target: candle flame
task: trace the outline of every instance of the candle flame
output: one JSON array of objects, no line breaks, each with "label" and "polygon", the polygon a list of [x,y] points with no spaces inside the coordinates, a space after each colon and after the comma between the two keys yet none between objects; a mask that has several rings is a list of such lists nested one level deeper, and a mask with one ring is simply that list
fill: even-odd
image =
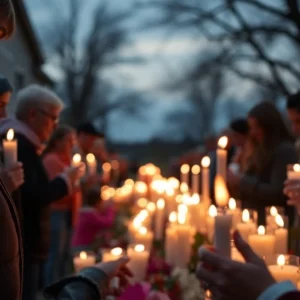
[{"label": "candle flame", "polygon": [[234,198],[230,198],[229,201],[229,207],[231,210],[235,210],[237,206],[236,201]]},{"label": "candle flame", "polygon": [[218,142],[218,146],[223,149],[225,149],[228,143],[228,138],[226,136],[222,136],[219,140]]},{"label": "candle flame", "polygon": [[149,216],[149,212],[145,209],[144,209],[140,211],[138,215],[139,216],[143,219],[145,219]]},{"label": "candle flame", "polygon": [[198,175],[200,172],[200,166],[198,165],[194,165],[191,170],[194,175]]},{"label": "candle flame", "polygon": [[140,218],[142,217],[136,216],[134,220],[133,221],[133,225],[135,229],[137,229],[141,227],[143,220]]},{"label": "candle flame", "polygon": [[278,226],[282,228],[284,227],[284,221],[281,215],[277,214],[275,218],[275,221]]},{"label": "candle flame", "polygon": [[261,225],[261,226],[258,227],[258,235],[265,235],[265,227]]},{"label": "candle flame", "polygon": [[81,155],[78,153],[74,155],[72,160],[74,164],[77,164],[81,162]]},{"label": "candle flame", "polygon": [[166,188],[166,195],[170,197],[174,195],[175,195],[175,193],[174,188],[168,185]]},{"label": "candle flame", "polygon": [[209,208],[209,211],[208,212],[210,217],[216,217],[217,215],[217,209],[215,205],[211,205]]},{"label": "candle flame", "polygon": [[133,186],[134,185],[134,181],[131,179],[126,179],[124,183],[125,185],[129,185]]},{"label": "candle flame", "polygon": [[270,212],[271,216],[275,217],[278,213],[278,211],[276,207],[272,206],[270,209]]},{"label": "candle flame", "polygon": [[94,163],[96,160],[95,155],[91,153],[89,153],[88,155],[87,153],[86,159],[88,163]]},{"label": "candle flame", "polygon": [[177,220],[177,213],[175,212],[171,212],[169,216],[169,222],[171,223],[175,223]]},{"label": "candle flame", "polygon": [[147,228],[146,227],[142,227],[139,229],[139,233],[142,235],[146,235],[147,233]]},{"label": "candle flame", "polygon": [[248,209],[244,209],[242,213],[242,220],[244,223],[248,223],[250,220],[250,213]]},{"label": "candle flame", "polygon": [[182,212],[179,212],[178,215],[178,223],[182,225],[186,223],[186,220],[187,214]]},{"label": "candle flame", "polygon": [[143,252],[145,250],[145,246],[141,244],[139,244],[135,246],[134,249],[135,252]]},{"label": "candle flame", "polygon": [[12,141],[14,138],[14,130],[13,129],[9,129],[7,133],[6,138],[8,141]]},{"label": "candle flame", "polygon": [[80,259],[86,260],[84,259],[87,259],[87,253],[83,251],[82,252],[81,251],[79,255]]},{"label": "candle flame", "polygon": [[115,247],[117,248],[113,248],[111,251],[111,254],[114,256],[120,256],[121,255],[123,251],[122,248],[118,247]]},{"label": "candle flame", "polygon": [[277,265],[282,267],[283,266],[285,265],[285,256],[283,255],[279,255],[277,259]]},{"label": "candle flame", "polygon": [[146,193],[148,188],[146,183],[141,181],[137,181],[135,184],[135,191],[139,193]]},{"label": "candle flame", "polygon": [[210,165],[210,158],[207,156],[206,156],[202,158],[201,164],[203,168],[208,168]]},{"label": "candle flame", "polygon": [[168,180],[169,184],[175,189],[178,189],[180,185],[179,181],[178,179],[174,177],[170,177]]},{"label": "candle flame", "polygon": [[229,195],[224,178],[222,176],[218,175],[217,175],[215,179],[215,183],[214,188],[215,186],[215,199],[218,206],[221,207],[225,208],[227,206],[229,199]]},{"label": "candle flame", "polygon": [[183,204],[180,204],[178,207],[178,214],[187,214],[188,210],[187,205]]},{"label": "candle flame", "polygon": [[294,164],[293,168],[294,172],[300,172],[300,164]]},{"label": "candle flame", "polygon": [[153,202],[149,202],[147,205],[146,209],[150,212],[154,212],[156,209],[156,207],[154,203]]},{"label": "candle flame", "polygon": [[189,174],[188,173],[190,170],[190,166],[187,164],[183,164],[181,167],[181,173],[185,174]]},{"label": "candle flame", "polygon": [[148,203],[148,200],[145,198],[139,198],[137,202],[137,206],[140,208],[146,208]]},{"label": "candle flame", "polygon": [[186,184],[188,183],[181,183],[180,188],[180,192],[183,194],[188,193],[189,189],[188,185]]},{"label": "candle flame", "polygon": [[110,172],[111,170],[111,164],[107,162],[103,164],[102,168],[104,172]]},{"label": "candle flame", "polygon": [[191,198],[191,204],[196,205],[200,203],[200,198],[199,194],[195,193],[194,193]]},{"label": "candle flame", "polygon": [[159,199],[157,202],[157,208],[161,210],[164,209],[165,205],[165,203],[164,199]]}]

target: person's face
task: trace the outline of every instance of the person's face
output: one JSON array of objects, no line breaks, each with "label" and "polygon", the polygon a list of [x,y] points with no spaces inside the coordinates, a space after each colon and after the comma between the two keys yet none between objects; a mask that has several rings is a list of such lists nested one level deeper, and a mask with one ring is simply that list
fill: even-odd
[{"label": "person's face", "polygon": [[7,116],[7,112],[6,110],[7,106],[9,103],[11,95],[11,92],[7,92],[5,93],[0,95],[0,118],[6,118]]},{"label": "person's face", "polygon": [[59,146],[60,150],[67,155],[71,155],[72,153],[72,151],[76,143],[76,134],[72,132],[72,133],[67,134],[60,142],[59,140],[60,145]]},{"label": "person's face", "polygon": [[242,134],[232,131],[231,137],[232,141],[232,144],[235,146],[240,147],[244,146],[246,140],[246,136]]},{"label": "person's face", "polygon": [[300,112],[295,109],[288,109],[288,116],[291,123],[292,129],[296,136],[299,137],[300,135]]},{"label": "person's face", "polygon": [[45,106],[37,107],[33,108],[30,114],[29,120],[31,128],[32,128],[42,142],[46,142],[49,138],[57,126],[61,109],[50,105],[43,105]]},{"label": "person's face", "polygon": [[249,130],[249,134],[253,139],[255,141],[259,143],[263,143],[262,142],[264,138],[264,132],[262,127],[260,126],[255,118],[250,117],[248,118]]},{"label": "person's face", "polygon": [[78,142],[79,140],[80,147],[86,154],[90,152],[92,152],[94,145],[98,137],[94,135],[84,133],[80,133],[78,137]]}]

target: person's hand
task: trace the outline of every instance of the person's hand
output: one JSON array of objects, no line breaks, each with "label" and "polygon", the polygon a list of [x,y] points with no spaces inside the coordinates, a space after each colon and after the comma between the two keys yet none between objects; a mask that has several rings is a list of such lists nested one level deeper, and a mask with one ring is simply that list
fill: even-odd
[{"label": "person's hand", "polygon": [[107,275],[109,280],[111,280],[117,277],[119,282],[118,287],[112,287],[106,291],[106,294],[114,295],[116,296],[120,295],[127,286],[128,286],[129,282],[129,278],[133,276],[132,272],[128,269],[127,264],[129,261],[131,259],[125,256],[114,261],[104,262],[98,263],[95,267],[101,270]]},{"label": "person's hand", "polygon": [[10,193],[18,189],[24,182],[24,174],[23,165],[21,162],[17,162],[17,163],[8,168],[2,169],[0,172],[0,176],[7,189]]},{"label": "person's hand", "polygon": [[72,185],[76,185],[76,184],[80,178],[81,178],[85,171],[85,164],[83,163],[79,164],[81,165],[75,166],[71,166],[65,169],[64,173],[67,177]]},{"label": "person's hand", "polygon": [[239,174],[232,172],[229,168],[227,171],[227,182],[230,187],[235,187],[239,186],[242,177],[241,174]]},{"label": "person's hand", "polygon": [[294,180],[296,179],[291,180],[289,179],[284,182],[285,186],[283,191],[286,196],[289,197],[288,204],[289,205],[295,206],[299,206],[300,204],[300,180]]},{"label": "person's hand", "polygon": [[[275,282],[262,259],[256,255],[249,245],[241,238],[240,234],[236,231],[234,234],[234,241],[235,245],[244,258],[247,263],[241,263],[211,252],[202,246],[199,250],[199,258],[201,263],[197,271],[197,277],[208,284],[210,290],[216,299],[221,300],[219,299],[225,300],[229,299],[236,300],[244,299],[251,300],[257,299],[261,293]],[[204,267],[203,264],[210,266],[210,268]]]}]

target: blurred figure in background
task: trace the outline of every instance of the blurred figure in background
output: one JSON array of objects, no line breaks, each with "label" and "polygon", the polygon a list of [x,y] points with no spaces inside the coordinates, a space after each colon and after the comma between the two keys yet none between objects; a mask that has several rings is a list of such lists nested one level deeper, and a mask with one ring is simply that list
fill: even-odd
[{"label": "blurred figure in background", "polygon": [[11,85],[7,79],[0,74],[0,119],[3,118],[5,118],[7,115],[7,105],[9,104],[13,89]]},{"label": "blurred figure in background", "polygon": [[282,117],[279,112],[273,104],[269,102],[262,102],[254,107],[248,114],[249,133],[254,143],[253,153],[249,159],[248,167],[246,171],[242,173],[235,174],[229,170],[227,179],[230,190],[232,196],[241,200],[244,207],[258,210],[259,216],[259,224],[265,224],[265,207],[274,205],[285,207],[291,221],[293,217],[293,213],[286,205],[286,199],[283,193],[283,184],[287,176],[287,165],[298,161],[292,137],[286,126]]},{"label": "blurred figure in background", "polygon": [[[49,255],[45,265],[44,278],[46,286],[66,275],[67,267],[70,261],[69,256],[70,242],[72,229],[75,224],[80,206],[81,206],[81,194],[79,189],[74,189],[71,194],[54,203],[51,204],[51,208],[50,227],[51,225],[50,248]],[[76,132],[72,127],[65,125],[60,125],[54,132],[51,137],[43,154],[43,163],[49,177],[50,181],[63,172],[65,168],[70,167],[72,160],[72,152],[76,142]]]}]

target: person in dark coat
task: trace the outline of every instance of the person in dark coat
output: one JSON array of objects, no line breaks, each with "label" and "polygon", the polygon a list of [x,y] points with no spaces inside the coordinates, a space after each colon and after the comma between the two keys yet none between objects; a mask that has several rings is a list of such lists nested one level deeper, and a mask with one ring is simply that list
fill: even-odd
[{"label": "person in dark coat", "polygon": [[56,95],[49,90],[37,85],[32,85],[19,92],[17,96],[16,115],[16,119],[5,119],[0,122],[0,135],[3,137],[9,128],[14,129],[18,143],[18,160],[22,162],[24,170],[24,183],[20,189],[20,200],[15,199],[15,203],[20,202],[22,211],[19,217],[22,221],[24,253],[24,281],[23,300],[34,300],[38,289],[38,285],[41,274],[42,265],[48,255],[50,236],[50,203],[61,199],[71,193],[73,186],[78,178],[79,167],[74,167],[68,168],[65,172],[50,181],[44,168],[40,155],[43,150],[43,143],[47,141],[52,133],[57,124],[62,107],[62,102]]}]

